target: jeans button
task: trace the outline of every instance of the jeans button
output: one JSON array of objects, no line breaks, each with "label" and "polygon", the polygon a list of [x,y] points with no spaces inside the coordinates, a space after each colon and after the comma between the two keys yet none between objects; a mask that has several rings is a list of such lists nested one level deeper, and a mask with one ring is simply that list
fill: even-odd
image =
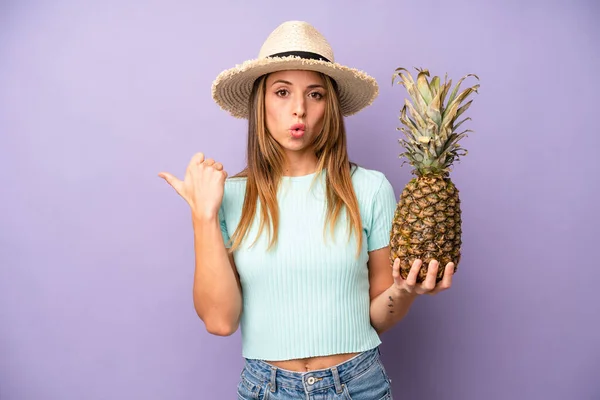
[{"label": "jeans button", "polygon": [[315,378],[312,376],[311,376],[307,379],[307,383],[310,385],[314,384],[315,382]]}]

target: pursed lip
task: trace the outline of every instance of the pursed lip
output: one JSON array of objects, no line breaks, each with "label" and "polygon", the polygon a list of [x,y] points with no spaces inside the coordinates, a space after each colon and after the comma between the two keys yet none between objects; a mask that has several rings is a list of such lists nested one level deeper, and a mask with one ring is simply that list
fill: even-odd
[{"label": "pursed lip", "polygon": [[290,127],[290,130],[300,130],[304,131],[305,129],[305,124],[299,123],[295,124]]}]

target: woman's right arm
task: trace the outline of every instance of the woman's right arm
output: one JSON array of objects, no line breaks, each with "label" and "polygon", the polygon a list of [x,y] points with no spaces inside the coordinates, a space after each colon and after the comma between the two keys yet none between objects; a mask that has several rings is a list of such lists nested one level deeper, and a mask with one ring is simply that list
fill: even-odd
[{"label": "woman's right arm", "polygon": [[195,268],[193,284],[193,299],[195,310],[205,325],[208,332],[217,335],[225,336],[233,334],[237,329],[241,315],[242,303],[241,287],[233,258],[227,251],[220,228],[218,212],[222,202],[227,174],[222,165],[212,159],[205,159],[203,153],[196,153],[189,162],[183,182],[167,172],[162,172],[158,175],[166,180],[189,205],[192,213],[192,221],[194,236]]},{"label": "woman's right arm", "polygon": [[205,325],[208,332],[216,335],[225,336],[233,334],[239,325],[242,307],[241,287],[233,258],[226,250],[220,228],[218,214],[207,216],[193,216],[194,243],[195,255],[195,270],[193,286],[193,298],[195,310]]}]

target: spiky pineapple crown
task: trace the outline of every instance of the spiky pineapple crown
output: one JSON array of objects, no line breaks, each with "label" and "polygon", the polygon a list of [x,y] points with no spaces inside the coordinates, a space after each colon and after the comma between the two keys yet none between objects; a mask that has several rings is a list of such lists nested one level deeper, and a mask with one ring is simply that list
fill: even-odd
[{"label": "spiky pineapple crown", "polygon": [[396,69],[392,78],[392,86],[399,77],[399,83],[405,87],[412,101],[405,99],[405,103],[401,110],[400,120],[405,127],[396,128],[403,132],[407,138],[398,140],[406,150],[399,157],[405,157],[414,168],[412,172],[418,176],[447,176],[450,172],[452,164],[468,152],[457,143],[471,130],[466,130],[460,133],[456,132],[460,125],[471,118],[465,118],[456,124],[456,120],[469,108],[473,100],[461,105],[470,94],[477,91],[479,84],[470,87],[458,94],[459,88],[464,79],[472,75],[479,80],[478,76],[474,74],[469,74],[461,78],[453,90],[446,104],[446,97],[451,87],[452,80],[448,81],[447,73],[443,84],[440,84],[440,78],[435,76],[429,81],[430,72],[426,69],[415,68],[418,72],[416,84],[407,69],[401,67]]}]

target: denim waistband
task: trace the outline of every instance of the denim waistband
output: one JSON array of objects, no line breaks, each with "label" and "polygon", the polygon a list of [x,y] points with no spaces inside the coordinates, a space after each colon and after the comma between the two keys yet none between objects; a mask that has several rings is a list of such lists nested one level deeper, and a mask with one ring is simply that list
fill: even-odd
[{"label": "denim waistband", "polygon": [[307,372],[299,372],[283,369],[272,365],[262,360],[248,359],[245,360],[245,367],[246,373],[250,374],[255,378],[265,383],[270,382],[270,387],[271,391],[275,391],[277,387],[284,387],[304,391],[308,393],[315,391],[326,389],[330,387],[335,387],[337,392],[341,392],[341,385],[364,372],[379,360],[379,347],[377,347],[360,353],[350,359],[331,367]]}]

